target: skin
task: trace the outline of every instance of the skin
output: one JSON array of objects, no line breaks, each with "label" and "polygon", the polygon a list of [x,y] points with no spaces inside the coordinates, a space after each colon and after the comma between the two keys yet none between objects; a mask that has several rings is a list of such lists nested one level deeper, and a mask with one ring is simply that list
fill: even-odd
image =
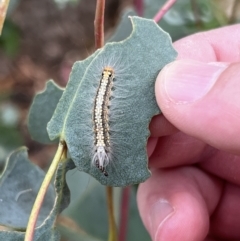
[{"label": "skin", "polygon": [[189,36],[174,43],[175,48],[179,54],[177,60],[165,67],[158,76],[155,88],[157,102],[163,114],[153,118],[150,127],[152,135],[149,140],[148,151],[150,158],[149,165],[153,175],[147,181],[139,186],[137,198],[141,218],[153,241],[189,241],[240,240],[240,106],[240,24],[218,29]]}]

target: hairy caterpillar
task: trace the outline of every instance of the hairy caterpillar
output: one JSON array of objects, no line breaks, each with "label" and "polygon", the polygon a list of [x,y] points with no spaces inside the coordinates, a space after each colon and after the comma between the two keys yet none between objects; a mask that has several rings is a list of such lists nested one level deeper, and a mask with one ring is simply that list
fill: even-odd
[{"label": "hairy caterpillar", "polygon": [[113,69],[109,67],[105,67],[102,73],[102,77],[100,81],[99,88],[98,88],[95,100],[93,114],[94,127],[95,137],[96,152],[93,157],[92,162],[98,168],[102,171],[105,176],[109,176],[105,168],[109,163],[109,159],[108,155],[110,143],[109,128],[109,106],[108,106],[110,98],[114,75]]}]

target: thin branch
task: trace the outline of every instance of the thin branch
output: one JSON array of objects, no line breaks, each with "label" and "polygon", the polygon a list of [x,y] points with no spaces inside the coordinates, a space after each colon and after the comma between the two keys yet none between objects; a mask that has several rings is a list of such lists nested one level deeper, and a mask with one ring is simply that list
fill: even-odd
[{"label": "thin branch", "polygon": [[197,3],[196,0],[192,0],[190,1],[191,3],[192,10],[195,20],[196,26],[200,28],[201,28],[202,24],[201,17],[200,18],[199,8]]},{"label": "thin branch", "polygon": [[30,215],[24,240],[27,241],[33,241],[34,239],[34,231],[39,213],[45,196],[53,176],[54,176],[56,170],[60,161],[65,157],[67,150],[67,148],[65,142],[61,141],[60,142],[57,151],[48,171],[43,181],[38,193],[34,204]]},{"label": "thin branch", "polygon": [[130,197],[131,187],[129,186],[130,187],[125,187],[122,192],[121,207],[121,215],[120,224],[119,233],[119,237],[118,241],[126,241],[127,233],[128,221],[129,205]]},{"label": "thin branch", "polygon": [[106,186],[107,202],[108,211],[109,229],[109,234],[108,241],[117,241],[117,229],[114,216],[113,198],[113,187]]},{"label": "thin branch", "polygon": [[177,0],[168,0],[157,13],[154,17],[153,19],[155,22],[159,22],[168,10],[172,7],[174,3],[176,3]]},{"label": "thin branch", "polygon": [[98,49],[103,47],[104,43],[104,16],[105,4],[105,0],[97,0],[96,10],[95,15],[94,25],[95,37],[95,48]]},{"label": "thin branch", "polygon": [[60,226],[67,229],[71,233],[73,233],[80,236],[83,235],[87,235],[87,233],[72,219],[68,217],[64,216],[60,214],[59,216],[58,214],[56,221],[58,226]]},{"label": "thin branch", "polygon": [[239,2],[235,0],[232,5],[231,12],[229,18],[229,22],[228,20],[229,24],[235,23],[235,16],[237,12],[237,8],[238,10],[237,6],[239,3]]},{"label": "thin branch", "polygon": [[0,0],[0,34],[1,36],[3,26],[5,19],[9,3],[9,0]]},{"label": "thin branch", "polygon": [[[105,4],[105,0],[97,0],[97,1],[94,24],[95,32],[95,48],[98,49],[103,47],[104,43],[104,16]],[[109,234],[108,241],[117,241],[117,230],[114,216],[113,199],[113,188],[111,187],[106,187],[107,203],[108,210],[109,228]]]}]

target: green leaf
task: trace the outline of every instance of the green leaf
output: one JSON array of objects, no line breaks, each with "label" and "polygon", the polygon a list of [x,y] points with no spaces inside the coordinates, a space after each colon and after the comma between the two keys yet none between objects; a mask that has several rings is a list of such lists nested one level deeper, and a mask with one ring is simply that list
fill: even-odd
[{"label": "green leaf", "polygon": [[[227,24],[227,19],[224,13],[219,8],[219,3],[216,4],[212,1],[207,0],[193,1],[186,0],[176,1],[176,2],[163,17],[159,23],[162,28],[168,32],[174,41],[178,39],[197,32],[206,30],[222,26]],[[145,0],[145,7],[144,16],[148,18],[153,18],[157,11],[165,4],[166,0]]]},{"label": "green leaf", "polygon": [[79,199],[84,193],[88,187],[89,185],[90,176],[86,173],[82,172],[79,172],[75,167],[74,169],[69,171],[66,176],[67,183],[70,189],[70,193],[71,205],[74,204],[75,200],[79,200]]},{"label": "green leaf", "polygon": [[[78,227],[74,221],[68,218],[63,218],[62,217],[58,219],[58,227],[59,231],[61,234],[61,236],[67,240],[76,241],[103,241],[101,240],[91,236]],[[61,222],[59,225],[59,220],[61,220]],[[64,220],[66,219],[66,221]]]},{"label": "green leaf", "polygon": [[69,205],[70,201],[70,192],[66,182],[66,175],[67,171],[72,169],[74,166],[73,162],[70,160],[66,160],[68,161],[62,162],[60,163],[57,170],[54,185],[55,185],[56,197],[53,209],[48,217],[45,221],[43,225],[36,229],[35,233],[34,240],[40,241],[44,241],[49,240],[56,241],[60,240],[60,234],[58,230],[56,228],[56,219],[59,214]]},{"label": "green leaf", "polygon": [[[95,237],[95,239],[107,240],[108,227],[108,223],[106,201],[106,192],[105,187],[100,184],[91,177],[88,181],[88,186],[87,190],[78,197],[68,208],[64,210],[63,215],[76,224],[71,227],[78,226],[78,229],[74,228],[76,237],[77,238],[73,240],[85,241],[84,236],[83,229],[88,235],[92,235],[89,238]],[[129,207],[127,233],[127,241],[137,240],[142,241],[149,241],[151,240],[146,230],[143,225],[141,220],[139,214],[136,201],[136,191],[131,187],[130,203]],[[61,232],[65,237],[70,239],[71,232],[73,232],[70,227],[66,225],[63,231],[61,228]],[[74,178],[75,182],[79,183],[81,190],[81,182],[83,179],[82,174],[73,174],[79,177],[77,182],[77,177]],[[119,213],[119,200],[114,198],[114,207]],[[120,220],[120,215],[115,213],[115,218],[118,225]],[[114,188],[114,196],[116,196],[116,192],[122,191],[118,188]],[[72,186],[74,186],[73,182],[69,183],[69,187],[72,193]],[[68,173],[70,178],[70,174],[72,171]]]},{"label": "green leaf", "polygon": [[130,203],[128,217],[128,222],[127,241],[137,240],[140,241],[151,241],[151,239],[143,224],[141,219],[139,213],[137,205],[136,196],[136,192],[134,189],[134,187],[132,187],[131,190]]},{"label": "green leaf", "polygon": [[[40,186],[45,174],[40,168],[36,166],[28,160],[27,155],[27,151],[25,147],[23,147],[12,153],[8,160],[4,170],[0,178],[0,199],[1,203],[0,216],[0,225],[11,227],[17,229],[23,229],[26,227],[31,209]],[[48,192],[44,205],[40,213],[37,225],[40,225],[46,218],[51,210],[53,206],[54,198],[54,191],[52,187],[51,187]]]},{"label": "green leaf", "polygon": [[108,221],[106,201],[106,194],[105,187],[92,178],[90,178],[88,187],[86,191],[73,203],[65,210],[64,209],[63,215],[68,217],[75,221],[79,226],[83,230],[88,234],[99,239],[107,240],[108,232]]},{"label": "green leaf", "polygon": [[[62,236],[68,240],[77,241],[99,241],[99,239],[94,237],[93,238],[94,234],[89,234],[84,230],[78,226],[79,223],[71,219],[68,214],[72,212],[76,213],[77,220],[79,218],[85,220],[89,220],[87,212],[85,212],[85,208],[88,210],[89,203],[81,203],[80,200],[84,200],[93,189],[93,185],[97,184],[99,188],[100,185],[95,180],[91,179],[89,175],[83,172],[78,172],[75,168],[67,173],[66,177],[68,186],[70,190],[71,196],[71,203],[68,208],[64,210],[61,216],[58,220],[58,228]],[[88,223],[92,226],[96,224],[91,224],[92,221],[96,219],[97,212],[96,216],[91,216],[92,220]],[[103,216],[106,216],[106,208],[103,208],[102,211]],[[94,197],[95,201],[98,200],[102,201],[99,198],[99,196],[95,195]],[[105,193],[105,190],[101,188],[101,195]],[[106,223],[104,223],[105,227],[108,223],[106,219]],[[88,199],[91,204],[93,200]],[[90,209],[93,207],[90,203]],[[105,207],[106,207],[106,204],[104,203]],[[82,213],[82,208],[84,210]]]},{"label": "green leaf", "polygon": [[51,140],[53,140],[61,136],[62,136],[63,133],[62,133],[65,128],[65,124],[68,113],[68,109],[71,108],[72,103],[74,98],[77,94],[77,86],[79,85],[84,74],[85,69],[86,69],[96,55],[97,55],[98,51],[97,52],[85,60],[83,61],[78,61],[73,65],[71,75],[70,73],[70,78],[68,82],[67,87],[64,92],[57,105],[56,109],[52,118],[48,124],[47,130]]},{"label": "green leaf", "polygon": [[36,95],[29,111],[28,122],[28,127],[30,134],[32,138],[33,139],[44,144],[48,144],[53,142],[49,139],[49,137],[46,128],[47,124],[51,118],[53,114],[59,100],[62,95],[63,91],[63,89],[56,85],[53,80],[51,80],[47,82],[46,87],[44,91]]},{"label": "green leaf", "polygon": [[19,29],[16,24],[14,24],[11,20],[7,19],[6,18],[4,25],[2,33],[0,40],[0,48],[2,48],[6,53],[8,55],[11,57],[15,56],[17,53],[19,49],[20,36],[20,32]]},{"label": "green leaf", "polygon": [[[44,172],[38,167],[33,164],[28,160],[26,148],[21,148],[16,151],[10,156],[0,180],[0,199],[1,203],[0,216],[0,221],[1,225],[9,229],[9,231],[0,231],[0,240],[9,241],[23,241],[24,239],[25,231],[31,209],[36,197],[39,187],[41,184],[44,177]],[[74,167],[73,163],[70,160],[63,163],[60,163],[56,174],[55,183],[56,198],[54,203],[54,198],[55,194],[52,186],[50,186],[41,209],[37,224],[38,228],[35,229],[35,233],[34,240],[41,241],[51,240],[56,241],[60,239],[60,235],[55,226],[56,217],[62,210],[68,206],[70,199],[70,194],[65,179],[66,172]]]},{"label": "green leaf", "polygon": [[129,36],[131,34],[132,30],[132,25],[130,21],[129,20],[129,16],[135,16],[138,14],[131,8],[127,8],[125,9],[124,10],[121,19],[121,20],[112,36],[106,41],[109,42],[118,42],[123,40]]},{"label": "green leaf", "polygon": [[[69,153],[78,170],[86,172],[98,179],[103,185],[118,186],[124,186],[145,181],[150,175],[147,165],[148,158],[147,157],[146,145],[149,134],[148,126],[152,116],[160,112],[155,99],[154,90],[155,79],[160,70],[168,63],[172,61],[176,58],[176,51],[173,49],[169,35],[160,29],[154,21],[132,16],[133,31],[130,37],[124,41],[116,43],[109,43],[103,48],[85,61],[86,66],[85,73],[80,72],[79,63],[75,64],[71,73],[70,80],[53,116],[47,127],[48,132],[51,139],[61,136],[66,142],[68,147]],[[93,156],[95,151],[94,142],[93,117],[93,109],[96,94],[102,74],[103,68],[110,65],[114,70],[115,77],[113,83],[113,88],[110,106],[109,122],[110,126],[110,162],[106,169],[109,174],[106,178],[92,163]],[[68,99],[67,103],[62,104],[64,99]]]}]

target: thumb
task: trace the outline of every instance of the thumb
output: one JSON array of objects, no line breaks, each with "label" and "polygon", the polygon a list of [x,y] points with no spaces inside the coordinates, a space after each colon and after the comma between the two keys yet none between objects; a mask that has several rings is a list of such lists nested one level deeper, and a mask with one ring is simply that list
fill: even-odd
[{"label": "thumb", "polygon": [[171,123],[184,133],[195,137],[217,148],[231,152],[235,154],[240,154],[240,63],[227,64],[218,62],[214,63],[206,63],[189,60],[178,60],[166,66],[160,73],[156,82],[156,96],[158,104],[164,115]]}]

